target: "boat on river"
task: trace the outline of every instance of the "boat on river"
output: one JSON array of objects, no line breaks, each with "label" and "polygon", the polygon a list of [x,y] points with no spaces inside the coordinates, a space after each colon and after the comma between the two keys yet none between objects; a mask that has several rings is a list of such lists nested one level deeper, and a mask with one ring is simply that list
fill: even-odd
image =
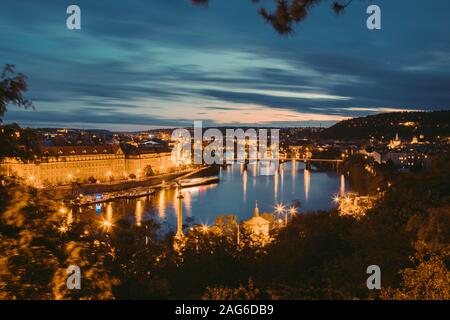
[{"label": "boat on river", "polygon": [[215,183],[217,183],[219,181],[219,177],[217,176],[211,176],[209,177],[204,177],[187,179],[183,179],[179,180],[179,182],[181,186],[181,188],[191,187],[208,184]]}]

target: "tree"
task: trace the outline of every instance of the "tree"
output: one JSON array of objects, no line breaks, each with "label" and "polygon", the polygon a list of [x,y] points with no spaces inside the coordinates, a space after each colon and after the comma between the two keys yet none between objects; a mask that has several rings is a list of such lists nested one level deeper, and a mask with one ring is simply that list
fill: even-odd
[{"label": "tree", "polygon": [[27,91],[27,78],[24,74],[15,72],[15,66],[11,64],[7,64],[3,69],[0,75],[0,123],[2,120],[2,118],[7,110],[7,105],[10,103],[20,107],[24,107],[26,109],[34,107],[31,101],[25,98],[23,94]]},{"label": "tree", "polygon": [[438,255],[433,255],[427,259],[421,255],[417,255],[413,260],[417,261],[418,263],[415,267],[403,269],[400,273],[402,274],[402,286],[397,289],[388,288],[382,292],[382,299],[408,300],[450,300],[450,272],[446,267],[444,260],[446,256]]},{"label": "tree", "polygon": [[114,258],[111,262],[109,269],[114,277],[120,280],[115,286],[114,291],[114,296],[119,299],[166,299],[169,293],[168,284],[166,277],[166,268],[167,260],[164,258],[167,251],[163,242],[158,239],[158,235],[161,226],[150,219],[145,221],[139,222],[133,225],[128,220],[119,220],[116,224],[116,228],[110,237],[110,244],[114,249]]},{"label": "tree", "polygon": [[7,157],[15,158],[23,161],[32,160],[41,152],[39,148],[34,130],[28,128],[23,130],[19,125],[15,124],[4,125],[0,127],[0,159]]},{"label": "tree", "polygon": [[[119,281],[112,276],[107,264],[109,258],[109,252],[105,248],[105,244],[101,248],[97,248],[94,243],[74,241],[68,241],[64,246],[64,253],[67,258],[62,264],[54,273],[52,281],[53,298],[58,300],[67,299],[114,299],[113,286]],[[71,265],[75,265],[80,267],[81,271],[81,290],[71,290],[67,288],[67,267]]]},{"label": "tree", "polygon": [[[350,236],[351,231],[357,226],[358,222],[348,217],[341,217],[333,212],[310,212],[296,215],[286,227],[280,231],[279,235],[268,249],[268,255],[263,258],[260,263],[261,267],[255,270],[266,270],[263,273],[252,275],[259,289],[265,287],[270,296],[282,299],[350,299],[356,296],[359,288],[358,283],[358,274],[364,274],[354,268],[352,261],[352,255],[356,252]],[[265,282],[264,287],[261,281]]]},{"label": "tree", "polygon": [[248,285],[244,287],[242,284],[237,288],[217,287],[207,287],[201,299],[204,300],[255,300],[259,298],[260,294],[260,290],[254,286],[253,282],[250,278],[248,281]]},{"label": "tree", "polygon": [[[17,180],[0,176],[0,299],[45,299],[96,298],[101,299],[113,297],[112,288],[115,280],[105,268],[105,262],[109,257],[109,247],[102,245],[96,246],[97,241],[92,241],[86,238],[82,232],[84,228],[80,222],[75,222],[69,209],[61,208],[59,204],[52,200],[52,195],[45,193],[40,193],[34,188],[23,185]],[[66,270],[70,264],[75,264],[82,268],[82,291],[68,290],[66,284],[67,275]]]},{"label": "tree", "polygon": [[[260,8],[259,13],[277,32],[283,35],[287,35],[293,33],[293,23],[299,23],[305,20],[313,7],[324,1],[322,0],[274,0],[276,6],[274,11],[270,12],[266,9],[264,7]],[[350,5],[353,0],[336,0],[332,2],[332,8],[336,14],[341,13],[344,9]],[[202,5],[207,5],[210,0],[191,0],[193,4]],[[263,2],[260,0],[250,0],[254,3],[258,3]]]},{"label": "tree", "polygon": [[14,180],[2,178],[2,185],[0,189],[0,255],[4,282],[2,290],[8,299],[52,299],[52,292],[49,284],[58,265],[58,257],[59,247],[57,230],[55,227],[59,222],[56,215],[50,214],[56,211],[54,203],[43,197],[38,196],[35,189],[21,185]]},{"label": "tree", "polygon": [[91,176],[87,178],[87,181],[90,183],[96,183],[97,179],[95,177]]},{"label": "tree", "polygon": [[[23,160],[31,160],[39,152],[34,133],[31,129],[22,129],[16,124],[2,126],[0,133],[0,160],[5,157],[14,157]],[[26,109],[34,107],[31,101],[25,98],[24,94],[27,90],[27,77],[21,73],[16,74],[14,65],[8,64],[2,69],[0,76],[0,124],[7,110],[8,104],[13,104]]]},{"label": "tree", "polygon": [[413,244],[416,250],[421,253],[427,252],[437,254],[445,253],[449,246],[450,232],[449,234],[450,226],[450,205],[445,205],[441,207],[428,209],[423,213],[415,215],[408,220],[406,227],[407,230],[416,234],[415,240]]},{"label": "tree", "polygon": [[147,177],[153,176],[154,175],[154,171],[151,165],[147,165],[144,169],[144,175]]},{"label": "tree", "polygon": [[384,189],[387,184],[384,171],[380,169],[380,165],[377,164],[372,157],[368,157],[361,154],[355,154],[346,159],[340,171],[344,173],[349,172],[349,181],[351,189],[359,193],[360,195],[375,194],[380,190]]}]

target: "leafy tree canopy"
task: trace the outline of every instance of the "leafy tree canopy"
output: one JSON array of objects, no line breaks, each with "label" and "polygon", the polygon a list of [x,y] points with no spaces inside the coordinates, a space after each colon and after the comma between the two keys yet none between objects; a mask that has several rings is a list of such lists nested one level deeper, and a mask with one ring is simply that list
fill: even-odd
[{"label": "leafy tree canopy", "polygon": [[[279,34],[286,35],[290,34],[294,32],[293,27],[294,23],[299,23],[306,19],[313,7],[325,1],[321,0],[273,0],[276,9],[269,10],[264,7],[259,8],[259,14],[269,23],[270,23]],[[332,8],[336,14],[341,13],[346,7],[350,5],[353,0],[336,0],[332,2]],[[197,5],[207,5],[211,0],[190,0]],[[259,3],[264,2],[261,0],[250,0],[254,3]]]},{"label": "leafy tree canopy", "polygon": [[20,107],[24,107],[26,109],[30,108],[34,108],[32,102],[24,97],[24,94],[27,90],[27,78],[24,74],[20,73],[16,73],[15,66],[11,64],[7,64],[3,69],[0,74],[0,123],[3,117],[7,110],[7,104],[13,104]]}]

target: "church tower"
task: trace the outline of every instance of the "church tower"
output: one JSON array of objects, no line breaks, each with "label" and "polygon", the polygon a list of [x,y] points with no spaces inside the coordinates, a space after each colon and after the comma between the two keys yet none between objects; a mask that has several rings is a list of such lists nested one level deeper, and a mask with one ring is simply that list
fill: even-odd
[{"label": "church tower", "polygon": [[256,200],[256,205],[254,209],[254,217],[259,217],[259,210],[258,205]]},{"label": "church tower", "polygon": [[176,237],[178,237],[179,238],[184,236],[182,229],[182,199],[184,198],[181,192],[181,186],[179,185],[177,189],[178,194],[177,197],[178,201],[177,224],[177,230]]}]

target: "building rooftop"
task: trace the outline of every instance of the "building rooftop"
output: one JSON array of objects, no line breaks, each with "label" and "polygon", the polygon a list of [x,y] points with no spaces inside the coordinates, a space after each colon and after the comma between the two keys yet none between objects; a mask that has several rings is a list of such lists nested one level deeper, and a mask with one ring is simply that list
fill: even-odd
[{"label": "building rooftop", "polygon": [[53,156],[64,156],[87,155],[110,154],[123,154],[123,152],[118,145],[98,145],[94,146],[42,146],[41,149],[42,154],[44,157]]}]

